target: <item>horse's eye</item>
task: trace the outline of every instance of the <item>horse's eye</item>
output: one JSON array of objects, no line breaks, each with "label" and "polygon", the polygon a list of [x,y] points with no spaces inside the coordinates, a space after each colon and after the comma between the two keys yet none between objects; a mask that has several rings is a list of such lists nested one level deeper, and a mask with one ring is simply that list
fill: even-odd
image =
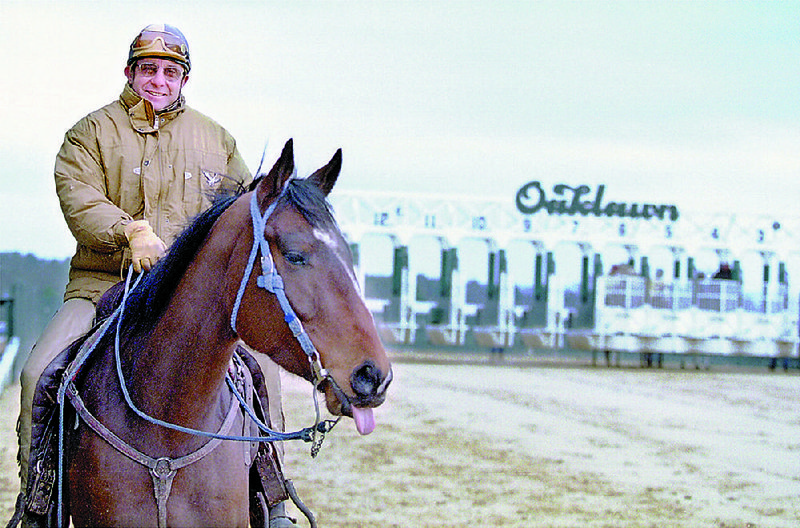
[{"label": "horse's eye", "polygon": [[284,257],[290,264],[300,266],[305,265],[307,262],[305,257],[302,253],[298,252],[285,252]]}]

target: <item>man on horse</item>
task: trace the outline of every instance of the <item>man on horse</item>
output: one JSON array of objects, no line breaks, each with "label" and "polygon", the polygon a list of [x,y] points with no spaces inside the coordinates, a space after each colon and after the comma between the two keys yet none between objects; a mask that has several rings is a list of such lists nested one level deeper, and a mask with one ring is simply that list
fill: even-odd
[{"label": "man on horse", "polygon": [[[21,373],[21,407],[18,425],[21,487],[23,495],[27,487],[30,451],[32,404],[38,379],[51,361],[72,342],[90,330],[94,322],[97,302],[109,288],[125,277],[130,264],[136,272],[149,271],[192,218],[208,207],[216,193],[248,184],[252,179],[231,135],[216,122],[186,105],[181,88],[188,82],[191,64],[187,40],[176,27],[155,23],[144,28],[132,42],[124,71],[127,81],[120,98],[83,118],[67,132],[55,164],[55,185],[65,219],[78,244],[71,262],[64,302],[33,347]],[[261,361],[269,397],[269,413],[273,427],[284,428],[280,397],[280,378],[277,366],[262,355]],[[285,516],[283,502],[270,509],[271,527],[294,526]]]}]

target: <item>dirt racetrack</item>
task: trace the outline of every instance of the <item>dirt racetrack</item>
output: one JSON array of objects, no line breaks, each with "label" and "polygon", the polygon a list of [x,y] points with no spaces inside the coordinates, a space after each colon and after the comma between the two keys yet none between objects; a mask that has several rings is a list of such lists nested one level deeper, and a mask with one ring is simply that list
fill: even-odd
[{"label": "dirt racetrack", "polygon": [[[311,460],[307,444],[287,445],[287,472],[323,527],[800,527],[800,376],[795,370],[788,373],[747,370],[710,371],[652,370],[516,364],[491,365],[486,361],[440,363],[396,361],[395,378],[387,403],[376,411],[376,432],[361,438],[350,420],[344,421],[328,436],[319,456]],[[14,427],[19,387],[14,385],[2,395],[0,502],[3,523],[10,517],[16,490]],[[284,406],[290,428],[308,425],[313,419],[311,392],[307,383],[287,375],[284,379]]]}]

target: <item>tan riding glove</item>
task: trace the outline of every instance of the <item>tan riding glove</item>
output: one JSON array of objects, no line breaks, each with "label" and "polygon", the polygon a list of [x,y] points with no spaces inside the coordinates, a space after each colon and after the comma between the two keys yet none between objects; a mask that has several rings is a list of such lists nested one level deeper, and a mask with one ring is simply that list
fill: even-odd
[{"label": "tan riding glove", "polygon": [[128,241],[132,256],[132,262],[134,269],[137,273],[141,273],[143,269],[149,271],[156,262],[165,254],[167,247],[165,243],[155,234],[147,220],[135,220],[124,226],[123,231]]}]

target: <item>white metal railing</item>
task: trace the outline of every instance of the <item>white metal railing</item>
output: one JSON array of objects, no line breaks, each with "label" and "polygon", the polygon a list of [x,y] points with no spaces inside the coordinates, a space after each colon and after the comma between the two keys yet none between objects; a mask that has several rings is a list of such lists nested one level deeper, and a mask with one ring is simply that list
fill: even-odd
[{"label": "white metal railing", "polygon": [[19,349],[19,337],[13,337],[8,341],[7,341],[2,349],[0,361],[0,395],[4,391],[6,387],[12,383],[14,371],[14,365]]}]

